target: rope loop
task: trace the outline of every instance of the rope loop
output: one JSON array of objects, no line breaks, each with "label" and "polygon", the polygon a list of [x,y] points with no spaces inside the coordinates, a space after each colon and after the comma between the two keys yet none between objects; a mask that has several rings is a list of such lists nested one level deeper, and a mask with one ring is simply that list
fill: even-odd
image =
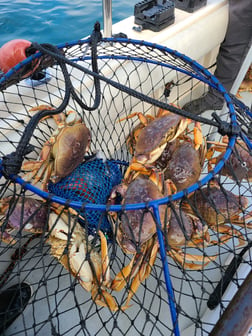
[{"label": "rope loop", "polygon": [[33,145],[28,144],[24,149],[21,155],[16,151],[17,152],[13,152],[3,157],[2,161],[3,171],[2,169],[2,174],[7,178],[11,175],[17,175],[19,172],[21,168],[24,157],[26,155],[33,151],[34,147]]}]

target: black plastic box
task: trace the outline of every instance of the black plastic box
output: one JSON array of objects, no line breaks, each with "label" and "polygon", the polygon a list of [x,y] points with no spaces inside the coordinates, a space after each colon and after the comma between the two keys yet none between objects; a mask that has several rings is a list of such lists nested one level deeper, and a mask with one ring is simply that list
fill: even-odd
[{"label": "black plastic box", "polygon": [[175,19],[174,11],[175,9],[174,1],[168,1],[164,0],[160,4],[160,1],[156,0],[143,0],[135,5],[134,10],[135,20],[134,22],[142,27],[142,29],[149,29],[153,31],[158,32],[161,30],[174,23]]},{"label": "black plastic box", "polygon": [[207,4],[207,0],[175,0],[175,7],[177,8],[191,13],[199,9]]}]

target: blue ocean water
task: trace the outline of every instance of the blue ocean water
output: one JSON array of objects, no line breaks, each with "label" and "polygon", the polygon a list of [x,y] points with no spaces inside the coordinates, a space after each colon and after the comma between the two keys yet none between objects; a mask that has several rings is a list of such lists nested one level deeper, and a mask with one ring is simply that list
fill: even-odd
[{"label": "blue ocean water", "polygon": [[[62,43],[82,38],[91,34],[95,22],[98,21],[101,23],[101,28],[103,28],[103,13],[102,0],[46,0],[18,0],[4,1],[0,0],[0,46],[12,39],[20,38],[41,43],[50,43],[55,44]],[[129,16],[134,15],[134,5],[140,1],[129,0],[112,0],[112,18],[113,24]]]}]

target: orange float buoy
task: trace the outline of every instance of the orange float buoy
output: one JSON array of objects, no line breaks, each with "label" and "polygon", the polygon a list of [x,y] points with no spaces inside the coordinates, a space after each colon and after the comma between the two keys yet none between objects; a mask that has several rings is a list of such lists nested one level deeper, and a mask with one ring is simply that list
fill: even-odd
[{"label": "orange float buoy", "polygon": [[[0,49],[0,68],[2,72],[6,73],[12,68],[19,63],[24,60],[31,55],[27,55],[26,52],[27,48],[31,46],[32,42],[22,39],[14,39],[4,44]],[[31,71],[27,72],[23,77],[27,77],[28,76],[34,72],[38,66],[39,62],[39,60],[34,60],[34,64],[32,61],[31,67]]]}]

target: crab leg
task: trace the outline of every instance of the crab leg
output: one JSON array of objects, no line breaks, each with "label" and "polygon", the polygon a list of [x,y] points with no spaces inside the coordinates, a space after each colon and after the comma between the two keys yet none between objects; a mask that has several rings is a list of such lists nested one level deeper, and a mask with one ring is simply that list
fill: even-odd
[{"label": "crab leg", "polygon": [[[30,111],[27,112],[31,113],[29,112],[36,112],[44,110],[53,110],[55,109],[51,106],[47,105],[38,105],[40,106],[36,106],[28,110]],[[52,117],[50,116],[46,116],[39,121],[42,121],[46,119]]]},{"label": "crab leg", "polygon": [[42,160],[38,160],[40,161],[28,161],[22,164],[22,170],[27,171],[29,171],[23,177],[24,179],[29,180],[34,179],[32,178],[36,177],[36,182],[39,182],[44,174],[47,167],[46,166]]},{"label": "crab leg", "polygon": [[98,232],[101,240],[101,256],[102,270],[101,279],[102,277],[102,282],[104,285],[108,285],[110,281],[110,272],[109,263],[108,250],[106,237],[104,235],[102,231],[100,231]]},{"label": "crab leg", "polygon": [[135,260],[135,258],[133,257],[129,264],[126,266],[117,274],[112,282],[111,287],[111,289],[118,291],[122,290],[126,285],[130,276]]},{"label": "crab leg", "polygon": [[[150,243],[145,245],[145,247],[141,254],[135,254],[130,263],[126,266],[117,274],[112,282],[111,287],[114,290],[119,291],[123,289],[131,278],[136,278],[137,274],[141,273],[141,275],[140,279],[144,280],[150,273],[152,267],[155,261],[156,256],[158,248],[157,244]],[[150,252],[147,254],[148,250],[148,248]],[[149,259],[147,262],[145,261]]]},{"label": "crab leg", "polygon": [[203,230],[204,231],[198,232],[193,233],[192,237],[191,238],[187,243],[186,245],[189,247],[204,247],[209,245],[210,241],[210,235],[208,230],[208,226],[205,226]]},{"label": "crab leg", "polygon": [[9,207],[12,196],[8,196],[10,197],[6,197],[2,199],[0,199],[0,215],[4,215],[6,211]]},{"label": "crab leg", "polygon": [[[124,179],[125,181],[129,181],[134,179],[136,178],[138,174],[150,175],[150,169],[145,167],[144,165],[138,162],[133,158],[130,165],[129,166],[126,171],[124,175]],[[132,176],[134,177],[130,177],[132,171],[135,172],[137,172]]]},{"label": "crab leg", "polygon": [[47,191],[47,186],[48,182],[47,182],[51,176],[53,169],[53,164],[52,162],[48,164],[48,166],[45,165],[45,163],[43,163],[38,171],[33,173],[34,181],[33,183],[35,184],[41,181],[41,189],[45,191]]},{"label": "crab leg", "polygon": [[94,302],[98,305],[103,307],[107,307],[112,311],[118,311],[119,309],[118,305],[115,300],[114,297],[105,290],[101,289],[101,287],[97,286],[93,286],[92,290],[91,291],[91,295]]},{"label": "crab leg", "polygon": [[124,180],[128,182],[128,183],[133,180],[137,178],[137,176],[141,174],[149,176],[149,179],[154,183],[161,189],[162,189],[163,185],[163,174],[161,174],[158,170],[151,166],[145,166],[142,164],[138,162],[133,159],[132,162],[126,171],[124,176]]},{"label": "crab leg", "polygon": [[119,122],[132,118],[136,116],[138,117],[141,123],[145,126],[147,126],[148,122],[148,118],[149,120],[153,120],[156,119],[152,116],[148,114],[146,115],[142,114],[144,113],[138,112],[134,112],[129,115],[123,118],[119,119]]},{"label": "crab leg", "polygon": [[247,79],[243,80],[243,81],[239,89],[238,90],[237,95],[236,93],[237,98],[242,98],[242,95],[241,97],[240,92],[252,92],[252,79]]},{"label": "crab leg", "polygon": [[[217,254],[216,256],[205,256],[193,255],[185,253],[184,253],[180,250],[179,252],[173,249],[170,251],[168,251],[168,254],[176,261],[185,269],[200,270],[205,267],[211,262],[215,260],[217,258]],[[191,261],[193,262],[187,262],[187,260]],[[208,260],[204,262],[207,258]]]},{"label": "crab leg", "polygon": [[129,289],[129,293],[125,304],[121,309],[124,310],[128,309],[131,305],[129,304],[132,298],[138,289],[140,285],[145,279],[149,277],[150,274],[156,258],[158,250],[158,245],[155,238],[154,238],[152,243],[151,244],[152,246],[149,244],[146,244],[143,261],[142,260],[141,265],[131,284]]},{"label": "crab leg", "polygon": [[53,169],[53,163],[49,161],[50,152],[51,146],[49,139],[44,145],[40,154],[40,159],[37,161],[30,161],[24,162],[21,169],[29,172],[24,175],[24,179],[28,180],[29,181],[33,178],[34,178],[34,182],[33,183],[35,184],[42,180],[42,187],[44,188],[46,185],[46,181],[48,181]]},{"label": "crab leg", "polygon": [[12,229],[8,230],[9,229],[5,230],[6,231],[0,233],[0,237],[1,241],[2,241],[6,244],[9,245],[9,244],[13,245],[17,243],[17,240],[13,238],[11,234],[14,230]]},{"label": "crab leg", "polygon": [[48,105],[38,105],[40,106],[36,106],[30,109],[29,108],[29,112],[35,112],[43,110],[53,110],[54,108],[52,106]]},{"label": "crab leg", "polygon": [[[230,227],[227,225],[219,225],[218,228],[217,232],[220,234],[223,234],[223,236],[219,238],[219,241],[217,241],[213,240],[209,243],[215,245],[223,244],[228,241],[233,237],[238,239],[239,243],[236,247],[242,246],[245,244],[246,240],[241,232],[235,229]],[[216,231],[215,229],[214,231]]]},{"label": "crab leg", "polygon": [[134,278],[138,272],[142,262],[144,255],[142,251],[139,255],[139,253],[134,254],[134,256],[131,260],[129,264],[127,265],[117,274],[112,282],[111,287],[114,290],[119,291],[123,289],[127,284],[130,279]]},{"label": "crab leg", "polygon": [[[7,244],[15,244],[17,241],[11,236],[11,232],[15,231],[14,230],[8,228],[8,223],[5,230],[1,232],[1,229],[0,232],[0,240]],[[10,203],[11,197],[7,197],[0,200],[0,215],[3,216],[6,212],[8,208]],[[4,217],[0,219],[0,227],[3,225],[4,221]]]},{"label": "crab leg", "polygon": [[202,129],[201,126],[200,122],[195,122],[194,131],[194,137],[195,149],[198,150],[200,148],[203,143]]},{"label": "crab leg", "polygon": [[[150,247],[148,244],[147,249],[148,249],[150,253],[146,254],[145,255],[144,262],[142,263],[141,270],[145,271],[144,272],[140,272],[141,276],[140,275],[140,280],[143,281],[147,278],[148,278],[151,272],[153,266],[155,262],[159,246],[154,236],[153,242]],[[146,259],[148,259],[147,261],[146,263]]]},{"label": "crab leg", "polygon": [[[252,217],[252,211],[250,212],[244,216],[244,218],[243,220],[240,216],[236,215],[238,216],[233,216],[231,220],[232,224],[239,226],[243,228],[245,228],[252,229],[252,221],[251,223]],[[250,220],[250,222],[248,223],[244,222],[247,221]]]},{"label": "crab leg", "polygon": [[[195,120],[193,130],[186,134],[193,133],[194,144],[194,148],[197,150],[199,150],[201,147],[204,141],[203,138],[204,140],[202,133],[201,123],[196,121]],[[188,124],[191,124],[192,122],[192,120],[190,119],[186,119],[188,120]],[[187,136],[188,135],[183,135],[182,138],[182,140],[184,136],[185,141]],[[189,137],[188,139],[190,139]]]},{"label": "crab leg", "polygon": [[208,161],[208,170],[209,172],[212,168],[212,165],[216,164],[218,161],[218,157],[213,157],[213,156],[215,152],[219,152],[220,154],[220,155],[226,151],[228,144],[228,138],[227,136],[223,136],[221,142],[211,141],[207,141],[208,146],[209,145],[213,145],[207,150],[206,154],[206,158]]}]

